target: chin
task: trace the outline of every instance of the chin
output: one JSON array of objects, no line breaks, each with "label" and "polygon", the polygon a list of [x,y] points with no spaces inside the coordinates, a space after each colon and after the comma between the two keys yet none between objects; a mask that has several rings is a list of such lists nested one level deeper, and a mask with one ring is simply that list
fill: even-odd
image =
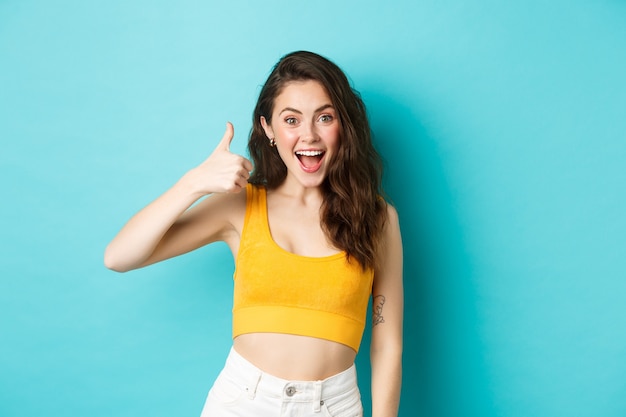
[{"label": "chin", "polygon": [[321,187],[323,183],[323,179],[316,181],[310,181],[312,180],[306,181],[301,181],[301,183],[304,187],[309,188],[317,188]]},{"label": "chin", "polygon": [[323,183],[326,177],[325,175],[317,175],[313,176],[309,174],[307,174],[303,177],[301,176],[298,180],[303,186],[307,188],[311,188],[320,187]]}]

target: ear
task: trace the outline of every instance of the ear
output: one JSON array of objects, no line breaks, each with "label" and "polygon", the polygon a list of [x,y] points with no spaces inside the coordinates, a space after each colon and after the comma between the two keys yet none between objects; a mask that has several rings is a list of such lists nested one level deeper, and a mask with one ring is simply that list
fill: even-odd
[{"label": "ear", "polygon": [[261,124],[263,128],[268,139],[274,139],[275,137],[273,130],[270,124],[267,123],[267,121],[264,116],[261,116],[260,119]]}]

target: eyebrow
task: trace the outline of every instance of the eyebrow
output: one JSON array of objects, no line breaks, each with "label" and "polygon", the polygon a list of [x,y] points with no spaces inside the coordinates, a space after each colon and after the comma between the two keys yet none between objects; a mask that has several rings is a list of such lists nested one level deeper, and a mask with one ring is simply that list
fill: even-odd
[{"label": "eyebrow", "polygon": [[[284,112],[289,111],[300,114],[304,114],[301,111],[291,107],[285,107],[279,114],[279,115],[283,113]],[[333,108],[332,104],[325,104],[315,110],[314,113],[317,113],[324,110],[328,108]]]}]

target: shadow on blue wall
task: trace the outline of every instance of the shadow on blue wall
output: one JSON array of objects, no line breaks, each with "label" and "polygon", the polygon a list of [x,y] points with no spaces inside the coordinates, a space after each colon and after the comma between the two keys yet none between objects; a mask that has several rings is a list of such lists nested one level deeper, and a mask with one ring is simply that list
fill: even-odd
[{"label": "shadow on blue wall", "polygon": [[[476,333],[476,317],[470,263],[463,245],[463,237],[455,215],[454,204],[438,154],[437,143],[414,112],[397,99],[374,92],[364,92],[363,97],[368,107],[376,146],[385,161],[385,188],[390,200],[399,212],[403,238],[405,302],[404,334],[403,382],[400,417],[423,416],[470,415],[473,411],[488,415],[493,412],[487,384],[480,340]],[[371,330],[368,325],[357,361],[361,389],[367,416],[371,410],[369,348]]]}]

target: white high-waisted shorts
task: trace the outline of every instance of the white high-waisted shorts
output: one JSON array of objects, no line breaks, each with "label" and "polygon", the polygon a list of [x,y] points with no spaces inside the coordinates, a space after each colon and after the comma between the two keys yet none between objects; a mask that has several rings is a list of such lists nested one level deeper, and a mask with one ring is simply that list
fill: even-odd
[{"label": "white high-waisted shorts", "polygon": [[279,378],[261,371],[231,348],[224,368],[217,378],[207,397],[201,417],[288,417],[292,416],[305,417],[362,417],[363,412],[360,394],[357,384],[356,369],[354,365],[345,371],[320,381],[291,381]]}]

